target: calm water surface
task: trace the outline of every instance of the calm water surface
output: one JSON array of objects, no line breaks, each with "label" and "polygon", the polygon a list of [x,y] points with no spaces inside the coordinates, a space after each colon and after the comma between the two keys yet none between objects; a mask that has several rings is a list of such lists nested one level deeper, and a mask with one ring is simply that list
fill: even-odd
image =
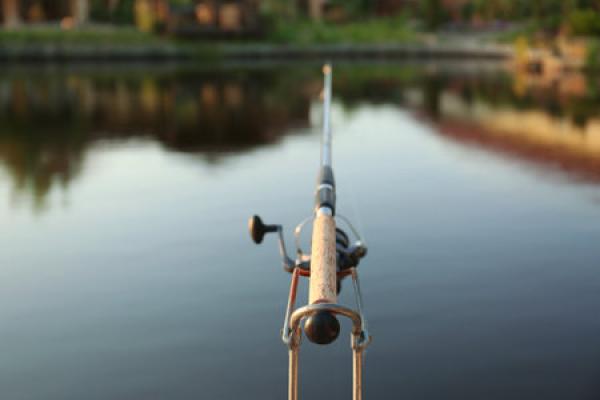
[{"label": "calm water surface", "polygon": [[[206,70],[174,67],[123,66],[99,68],[10,68],[0,73],[0,391],[1,399],[283,399],[287,391],[287,352],[279,337],[290,277],[281,269],[273,237],[257,248],[249,239],[245,222],[253,212],[290,230],[311,211],[313,186],[319,157],[319,66],[226,67]],[[365,398],[374,399],[597,399],[600,394],[600,87],[593,77],[573,74],[555,80],[510,76],[492,66],[443,66],[355,65],[336,68],[333,120],[340,211],[359,223],[371,249],[360,269],[366,305],[374,341],[366,356]],[[339,341],[326,349],[304,342],[301,365],[303,398],[345,399],[350,397],[351,369],[347,324]],[[353,300],[346,284],[341,301]]]}]

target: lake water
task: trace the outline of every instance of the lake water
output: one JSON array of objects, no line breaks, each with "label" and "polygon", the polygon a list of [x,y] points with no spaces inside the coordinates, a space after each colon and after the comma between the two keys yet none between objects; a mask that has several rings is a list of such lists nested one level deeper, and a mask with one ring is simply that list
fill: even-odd
[{"label": "lake water", "polygon": [[[5,68],[0,74],[0,398],[9,400],[130,399],[283,399],[287,392],[287,352],[279,337],[290,278],[280,267],[275,238],[268,237],[260,248],[249,240],[246,223],[252,213],[285,226],[289,246],[294,225],[310,214],[318,162],[321,109],[319,65],[280,65],[201,67],[139,65]],[[333,111],[334,155],[340,211],[358,224],[369,245],[369,254],[359,268],[373,341],[365,357],[365,399],[598,399],[600,389],[600,84],[592,77],[572,73],[558,79],[509,75],[496,65],[442,65],[352,64],[335,66]],[[301,354],[301,398],[348,399],[352,390],[348,323],[337,342],[327,348],[304,342]],[[347,282],[340,300],[353,305]],[[305,283],[298,301],[307,299]]]}]

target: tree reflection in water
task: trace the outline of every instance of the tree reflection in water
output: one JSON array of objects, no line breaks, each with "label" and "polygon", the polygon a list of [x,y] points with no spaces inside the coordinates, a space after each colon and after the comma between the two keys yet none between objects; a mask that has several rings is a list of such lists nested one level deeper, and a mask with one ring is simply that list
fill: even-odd
[{"label": "tree reflection in water", "polygon": [[[135,68],[115,68],[79,70],[10,69],[0,74],[0,163],[9,174],[18,193],[31,195],[37,207],[43,208],[45,198],[53,186],[66,186],[80,174],[88,150],[99,141],[120,141],[138,138],[157,142],[170,151],[200,154],[207,163],[215,163],[228,153],[240,152],[276,142],[295,127],[309,126],[311,102],[316,101],[320,86],[320,78],[313,67],[232,68],[206,70]],[[435,131],[450,139],[528,160],[549,168],[559,167],[580,177],[600,182],[600,92],[595,80],[580,74],[571,74],[562,78],[560,82],[544,82],[528,76],[511,76],[496,69],[426,68],[419,66],[384,65],[375,67],[355,66],[338,66],[333,94],[349,111],[363,103],[390,103],[410,108],[432,119]]]},{"label": "tree reflection in water", "polygon": [[135,74],[53,73],[40,75],[15,73],[0,77],[0,161],[14,181],[14,185],[18,192],[27,192],[34,196],[36,207],[43,207],[45,197],[53,185],[66,185],[80,173],[87,149],[95,143],[108,140],[120,141],[135,138],[154,140],[172,151],[196,153],[204,155],[207,162],[217,162],[223,154],[244,151],[253,147],[275,142],[292,127],[308,125],[310,102],[315,93],[302,92],[290,95],[283,75],[256,71],[251,73],[235,71],[227,73],[177,73]]}]

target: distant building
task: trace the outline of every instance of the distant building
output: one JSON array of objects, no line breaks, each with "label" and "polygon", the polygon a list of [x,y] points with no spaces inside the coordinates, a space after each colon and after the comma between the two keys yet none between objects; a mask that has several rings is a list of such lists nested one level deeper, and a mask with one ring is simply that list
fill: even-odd
[{"label": "distant building", "polygon": [[24,24],[33,24],[53,21],[60,22],[70,26],[84,24],[88,21],[89,17],[90,7],[90,0],[0,0],[1,5],[0,10],[0,20],[3,27],[8,28],[14,28]]},{"label": "distant building", "polygon": [[[135,25],[142,31],[154,31],[159,30],[186,36],[216,37],[223,36],[246,36],[260,32],[259,4],[260,0],[192,0],[183,5],[167,0],[135,0],[132,5]],[[5,28],[14,28],[24,25],[58,22],[64,29],[86,24],[90,18],[91,0],[0,0],[0,25]],[[119,4],[124,5],[120,0],[96,0],[95,7],[106,7],[107,11],[114,10]]]},{"label": "distant building", "polygon": [[259,13],[260,0],[198,0],[187,6],[170,6],[167,22],[167,30],[172,33],[183,36],[215,37],[246,36],[257,34],[261,27]]}]

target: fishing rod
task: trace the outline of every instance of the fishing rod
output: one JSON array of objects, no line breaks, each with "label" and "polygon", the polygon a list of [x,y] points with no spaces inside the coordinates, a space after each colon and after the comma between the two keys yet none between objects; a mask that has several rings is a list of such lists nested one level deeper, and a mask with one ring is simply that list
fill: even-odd
[{"label": "fishing rod", "polygon": [[[366,244],[349,220],[336,212],[336,187],[332,164],[332,134],[330,116],[332,90],[332,67],[326,64],[323,68],[324,81],[323,98],[323,127],[321,147],[321,159],[315,195],[314,214],[300,223],[294,230],[296,249],[296,260],[291,259],[287,254],[282,225],[266,225],[256,214],[249,220],[249,229],[251,237],[256,244],[261,244],[266,233],[278,233],[279,251],[283,261],[284,270],[292,274],[290,288],[282,333],[282,340],[288,347],[289,356],[288,395],[289,400],[298,400],[298,362],[301,339],[303,330],[310,341],[322,345],[331,344],[340,334],[340,325],[336,316],[348,317],[352,322],[351,343],[353,354],[353,400],[362,400],[362,380],[363,352],[371,340],[363,310],[363,304],[357,270],[360,260],[368,254]],[[337,296],[341,288],[341,280],[351,275],[356,302],[356,309],[352,309],[337,303]],[[308,304],[299,308],[295,308],[298,281],[301,276],[309,279],[309,293]],[[300,237],[303,229],[309,222],[313,223],[310,255],[305,253],[300,246]],[[344,226],[353,236],[348,235],[340,226]]]}]

